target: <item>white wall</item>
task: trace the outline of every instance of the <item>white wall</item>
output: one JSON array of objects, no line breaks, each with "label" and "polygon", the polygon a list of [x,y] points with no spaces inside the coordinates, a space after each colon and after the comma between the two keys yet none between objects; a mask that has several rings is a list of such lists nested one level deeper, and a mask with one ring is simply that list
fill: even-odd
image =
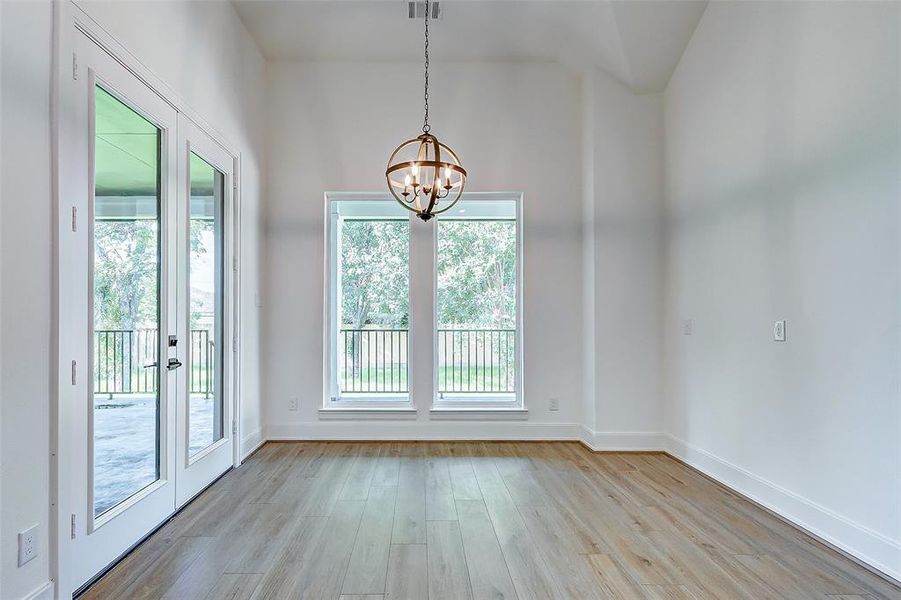
[{"label": "white wall", "polygon": [[[581,179],[580,88],[578,78],[555,65],[512,63],[433,63],[431,102],[432,131],[457,151],[470,172],[467,190],[524,192],[524,320],[525,400],[531,414],[527,424],[452,424],[427,422],[428,394],[414,399],[420,409],[419,422],[397,424],[392,431],[403,436],[493,435],[501,431],[563,432],[577,434],[582,412]],[[371,432],[351,423],[317,422],[323,395],[323,192],[328,191],[383,191],[385,166],[389,152],[406,137],[415,137],[421,125],[422,90],[421,63],[399,63],[275,63],[269,65],[269,191],[267,207],[267,282],[265,298],[265,421],[278,435],[316,437],[335,435],[362,437]],[[560,412],[547,411],[549,397],[560,398]],[[300,398],[300,411],[288,412],[288,397]],[[538,424],[566,424],[556,428],[534,428]],[[416,228],[435,227],[417,222]]]},{"label": "white wall", "polygon": [[[901,577],[901,386],[899,219],[901,156],[901,82],[899,76],[901,5],[894,3],[728,3],[710,4],[665,93],[667,198],[666,357],[667,423],[675,453],[897,577]],[[788,342],[773,343],[772,328],[776,319],[787,319]],[[694,319],[693,336],[681,335],[681,319]]]},{"label": "white wall", "polygon": [[[0,479],[3,483],[0,494],[0,598],[16,599],[39,588],[48,581],[49,462],[50,292],[51,231],[50,78],[52,12],[50,2],[4,3],[0,3],[2,27],[2,79],[0,85],[2,96],[2,138],[0,148],[3,178],[0,182],[0,330],[2,361],[0,368],[0,402],[3,417],[0,426]],[[17,532],[40,523],[40,555],[21,568],[17,567]]]},{"label": "white wall", "polygon": [[594,415],[589,411],[585,425],[594,430],[590,441],[596,448],[651,449],[660,448],[662,427],[660,397],[661,283],[662,273],[660,217],[662,208],[662,100],[659,94],[637,95],[603,73],[591,73],[585,80],[586,91],[594,108],[587,118],[586,137],[591,139],[591,171],[593,175],[588,196],[593,205],[589,207],[586,252],[593,267],[588,284],[593,286],[593,323],[586,323],[587,334],[594,336],[591,366],[594,382]]},{"label": "white wall", "polygon": [[[52,13],[50,2],[0,2],[2,29],[2,164],[0,231],[0,351],[3,359],[0,371],[0,455],[3,485],[0,494],[0,599],[21,598],[48,583],[49,436],[51,254],[52,250],[50,112]],[[243,168],[243,225],[242,252],[244,280],[242,348],[244,413],[242,421],[245,434],[259,434],[259,318],[254,298],[259,289],[263,143],[263,60],[230,4],[187,2],[86,3],[84,9],[162,79],[241,152]],[[16,533],[36,523],[40,523],[40,556],[20,569],[16,565]]]}]

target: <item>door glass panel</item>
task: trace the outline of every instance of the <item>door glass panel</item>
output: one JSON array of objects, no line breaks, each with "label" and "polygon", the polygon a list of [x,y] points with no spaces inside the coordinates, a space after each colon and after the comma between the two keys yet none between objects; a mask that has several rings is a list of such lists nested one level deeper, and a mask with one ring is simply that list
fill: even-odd
[{"label": "door glass panel", "polygon": [[437,319],[438,387],[439,401],[447,398],[509,401],[515,399],[517,380],[516,366],[517,310],[516,303],[518,282],[516,274],[517,250],[516,203],[512,201],[469,201],[465,198],[438,220],[437,289]]},{"label": "door glass panel", "polygon": [[160,427],[159,344],[160,308],[160,132],[156,126],[98,86],[95,91],[95,173],[93,236],[93,483],[94,515],[100,515],[158,479],[160,459],[159,438]]},{"label": "door glass panel", "polygon": [[189,457],[223,438],[222,352],[223,262],[223,223],[224,175],[204,160],[192,152],[190,156],[189,288],[190,343],[189,348]]}]

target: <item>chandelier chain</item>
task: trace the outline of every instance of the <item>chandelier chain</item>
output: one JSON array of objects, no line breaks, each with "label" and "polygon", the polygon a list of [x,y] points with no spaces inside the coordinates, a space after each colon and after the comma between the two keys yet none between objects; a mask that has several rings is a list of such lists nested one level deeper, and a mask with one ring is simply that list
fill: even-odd
[{"label": "chandelier chain", "polygon": [[429,133],[430,129],[429,121],[429,30],[430,8],[430,0],[425,0],[424,32],[424,120],[422,130],[425,133]]}]

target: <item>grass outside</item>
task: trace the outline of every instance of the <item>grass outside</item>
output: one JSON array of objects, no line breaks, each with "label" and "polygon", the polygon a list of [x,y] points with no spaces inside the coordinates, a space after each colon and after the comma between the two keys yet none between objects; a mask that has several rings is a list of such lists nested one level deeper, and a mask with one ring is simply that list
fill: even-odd
[{"label": "grass outside", "polygon": [[[498,393],[513,392],[514,370],[501,367],[486,367],[471,365],[463,366],[440,366],[438,372],[438,389],[439,393],[458,392],[477,392]],[[394,393],[408,392],[408,372],[405,364],[391,368],[362,368],[355,378],[342,373],[341,383],[343,392]]]}]

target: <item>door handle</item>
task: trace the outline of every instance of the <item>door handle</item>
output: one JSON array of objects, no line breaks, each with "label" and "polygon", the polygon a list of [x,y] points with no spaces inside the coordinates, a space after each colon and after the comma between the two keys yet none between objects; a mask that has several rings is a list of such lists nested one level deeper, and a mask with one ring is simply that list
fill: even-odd
[{"label": "door handle", "polygon": [[169,358],[167,365],[167,370],[171,371],[176,369],[182,366],[182,362],[175,358]]},{"label": "door handle", "polygon": [[159,367],[159,363],[158,362],[155,362],[151,363],[143,365],[143,368],[154,368]]}]

